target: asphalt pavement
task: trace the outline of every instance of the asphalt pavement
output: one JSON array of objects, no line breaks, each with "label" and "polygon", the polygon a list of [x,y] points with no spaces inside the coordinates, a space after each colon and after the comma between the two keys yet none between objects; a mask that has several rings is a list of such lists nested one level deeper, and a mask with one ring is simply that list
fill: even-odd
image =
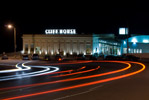
[{"label": "asphalt pavement", "polygon": [[[135,63],[134,62],[104,61],[78,61],[60,62],[38,61],[33,61],[26,63],[28,61],[16,60],[9,60],[5,61],[0,61],[0,68],[2,65],[1,71],[5,69],[7,70],[15,68],[16,63],[17,65],[19,62],[21,67],[25,62],[25,66],[30,66],[32,70],[26,70],[2,74],[0,73],[2,77],[6,76],[11,77],[13,76],[14,79],[2,81],[0,81],[0,99],[3,100],[149,100],[149,95],[148,97],[149,89],[149,63],[146,62],[141,65],[139,62]],[[22,77],[15,79],[16,75]],[[37,68],[41,66],[47,67],[45,68]],[[60,70],[55,71],[56,67]],[[28,75],[33,75],[29,77],[25,77]],[[144,68],[143,64],[145,64],[146,68]],[[44,70],[49,67],[49,70]]]}]

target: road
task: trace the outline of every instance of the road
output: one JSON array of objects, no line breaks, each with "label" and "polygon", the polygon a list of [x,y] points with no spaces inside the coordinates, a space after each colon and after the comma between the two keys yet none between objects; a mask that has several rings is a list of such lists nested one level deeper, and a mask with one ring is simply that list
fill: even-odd
[{"label": "road", "polygon": [[148,94],[149,90],[148,84],[149,84],[149,71],[148,67],[149,63],[144,64],[139,62],[121,61],[78,61],[60,62],[38,61],[32,61],[10,60],[0,61],[0,100],[149,100]]}]

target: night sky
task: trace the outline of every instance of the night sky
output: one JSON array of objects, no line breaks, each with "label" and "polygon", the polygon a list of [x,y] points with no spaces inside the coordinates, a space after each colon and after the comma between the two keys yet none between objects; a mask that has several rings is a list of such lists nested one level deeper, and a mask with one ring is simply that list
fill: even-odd
[{"label": "night sky", "polygon": [[0,53],[4,51],[8,52],[12,52],[13,50],[13,30],[8,30],[4,25],[11,23],[16,26],[17,32],[17,49],[19,52],[22,48],[22,43],[21,38],[22,34],[44,34],[45,29],[51,28],[54,29],[59,28],[63,29],[64,28],[68,29],[71,28],[76,29],[78,34],[84,33],[85,34],[93,34],[91,33],[101,34],[112,33],[117,35],[118,33],[118,28],[121,27],[129,27],[129,33],[132,34],[149,34],[149,12],[147,7],[148,5],[144,3],[144,4],[139,3],[141,2],[135,2],[131,3],[127,2],[111,3],[105,3],[103,4],[99,2],[95,5],[89,4],[91,5],[86,5],[85,3],[72,5],[72,3],[65,4],[49,3],[43,2],[45,3],[40,4],[32,3],[33,4],[27,3],[25,3],[21,2],[14,6],[12,3],[8,4],[1,9],[0,18],[0,38],[1,44]]}]

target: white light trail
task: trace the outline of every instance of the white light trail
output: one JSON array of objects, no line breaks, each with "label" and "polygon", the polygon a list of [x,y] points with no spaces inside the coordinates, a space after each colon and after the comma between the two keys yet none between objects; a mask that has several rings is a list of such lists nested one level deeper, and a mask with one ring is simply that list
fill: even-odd
[{"label": "white light trail", "polygon": [[[21,71],[29,70],[32,68],[30,67],[41,68],[45,69],[43,70],[32,72],[21,74],[16,75],[12,75],[8,76],[0,77],[0,81],[12,80],[17,79],[29,77],[37,76],[49,73],[52,73],[57,71],[60,69],[57,67],[49,66],[26,66],[25,64],[29,62],[24,62],[26,63],[21,63],[23,64],[20,63],[16,64],[16,67],[19,69],[14,69],[5,71],[1,71],[1,73],[8,73],[12,72]],[[50,71],[51,68],[55,69]],[[26,69],[21,69],[24,67]],[[20,64],[22,65],[20,67]]]},{"label": "white light trail", "polygon": [[[19,63],[15,65],[17,69],[13,69],[5,70],[0,71],[0,73],[7,73],[20,71],[30,70],[31,68],[32,67],[26,66],[22,66],[26,68],[23,69],[23,68],[17,65],[22,64],[20,63]],[[29,60],[28,62],[22,63],[24,64],[30,62]]]}]

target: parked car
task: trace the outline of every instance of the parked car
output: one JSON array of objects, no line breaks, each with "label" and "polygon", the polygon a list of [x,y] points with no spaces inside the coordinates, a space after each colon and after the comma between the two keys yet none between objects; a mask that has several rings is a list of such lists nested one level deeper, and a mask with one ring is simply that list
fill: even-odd
[{"label": "parked car", "polygon": [[76,56],[76,59],[79,60],[85,60],[85,56],[82,54],[80,54]]},{"label": "parked car", "polygon": [[33,59],[31,60],[39,60],[39,55],[37,54],[33,54],[31,58]]},{"label": "parked car", "polygon": [[4,60],[8,59],[8,57],[5,53],[3,56],[2,54],[2,60]]},{"label": "parked car", "polygon": [[22,54],[22,59],[25,60],[29,60],[29,55],[28,54],[24,54],[23,56]]},{"label": "parked car", "polygon": [[58,53],[55,57],[55,60],[58,61],[62,61],[63,59],[63,57],[59,54]]}]

